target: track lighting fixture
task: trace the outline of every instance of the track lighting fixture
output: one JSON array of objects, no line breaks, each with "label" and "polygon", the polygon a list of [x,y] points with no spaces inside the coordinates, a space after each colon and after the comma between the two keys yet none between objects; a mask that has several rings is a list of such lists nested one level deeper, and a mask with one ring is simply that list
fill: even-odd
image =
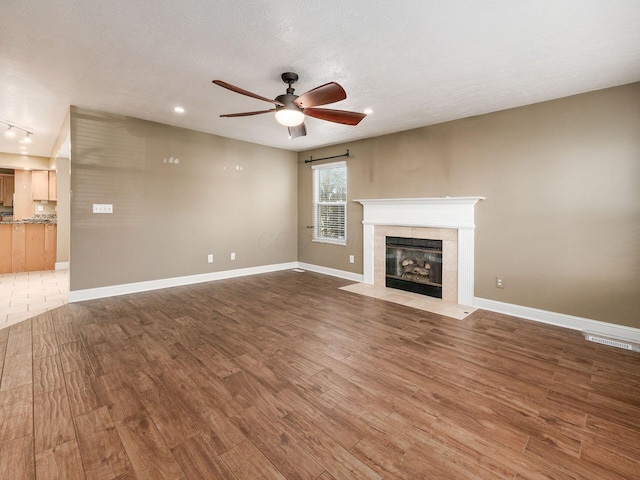
[{"label": "track lighting fixture", "polygon": [[33,132],[26,129],[7,122],[0,120],[0,124],[3,124],[7,126],[7,129],[4,135],[12,139],[16,134],[16,130],[19,130],[25,132],[25,137],[19,142],[24,143],[28,143],[26,144],[32,143],[32,138]]}]

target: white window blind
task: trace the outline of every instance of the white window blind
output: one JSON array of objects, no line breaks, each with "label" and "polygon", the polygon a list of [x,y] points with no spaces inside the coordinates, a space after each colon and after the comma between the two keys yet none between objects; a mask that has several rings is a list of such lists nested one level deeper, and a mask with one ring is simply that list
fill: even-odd
[{"label": "white window blind", "polygon": [[346,161],[312,166],[313,178],[313,241],[346,245],[346,212],[347,190],[347,170]]}]

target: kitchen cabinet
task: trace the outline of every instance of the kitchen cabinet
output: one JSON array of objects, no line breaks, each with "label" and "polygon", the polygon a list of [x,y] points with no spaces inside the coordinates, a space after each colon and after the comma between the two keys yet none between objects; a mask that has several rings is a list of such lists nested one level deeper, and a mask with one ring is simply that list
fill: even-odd
[{"label": "kitchen cabinet", "polygon": [[0,224],[0,274],[8,273],[12,272],[12,224]]},{"label": "kitchen cabinet", "polygon": [[44,270],[45,244],[45,232],[44,225],[40,224],[25,224],[25,271],[39,271]]},{"label": "kitchen cabinet", "polygon": [[32,176],[31,183],[32,199],[38,201],[57,201],[57,173],[53,171],[32,170],[31,175]]},{"label": "kitchen cabinet", "polygon": [[17,273],[26,271],[25,242],[25,224],[12,224],[12,243],[11,247],[12,257],[12,272]]},{"label": "kitchen cabinet", "polygon": [[48,174],[49,187],[48,198],[49,201],[57,201],[57,172],[55,171],[49,171]]},{"label": "kitchen cabinet", "polygon": [[44,227],[44,270],[55,270],[56,257],[57,253],[57,225],[45,224]]},{"label": "kitchen cabinet", "polygon": [[0,177],[0,184],[2,185],[0,189],[0,200],[4,206],[13,206],[14,180],[14,175],[4,175]]},{"label": "kitchen cabinet", "polygon": [[57,236],[57,226],[53,224],[42,224],[18,223],[16,224],[0,224],[0,273],[15,273],[29,271],[54,270],[56,261]]},{"label": "kitchen cabinet", "polygon": [[49,200],[49,172],[47,171],[34,170],[31,172],[32,178],[31,177],[32,186],[31,191],[33,200]]}]

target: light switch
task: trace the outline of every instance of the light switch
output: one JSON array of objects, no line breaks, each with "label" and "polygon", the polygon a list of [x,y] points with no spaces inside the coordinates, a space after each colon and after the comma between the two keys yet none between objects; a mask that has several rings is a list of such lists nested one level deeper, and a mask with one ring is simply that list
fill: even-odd
[{"label": "light switch", "polygon": [[111,204],[93,204],[93,213],[96,213],[109,214],[113,213],[113,205]]}]

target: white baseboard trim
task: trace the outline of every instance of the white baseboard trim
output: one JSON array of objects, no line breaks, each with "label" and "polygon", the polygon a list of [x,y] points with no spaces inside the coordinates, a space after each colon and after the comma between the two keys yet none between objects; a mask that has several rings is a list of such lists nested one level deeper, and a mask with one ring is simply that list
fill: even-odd
[{"label": "white baseboard trim", "polygon": [[640,329],[621,325],[548,311],[512,304],[476,297],[474,297],[473,306],[487,310],[510,315],[526,319],[580,331],[586,331],[608,337],[635,342],[640,342]]},{"label": "white baseboard trim", "polygon": [[298,262],[298,268],[314,272],[332,276],[354,281],[355,282],[364,282],[364,275],[331,268],[316,265],[300,262]]},{"label": "white baseboard trim", "polygon": [[245,276],[272,272],[290,269],[298,267],[298,262],[290,262],[286,263],[246,268],[217,272],[155,280],[79,290],[69,292],[69,303],[109,297],[128,294],[186,285]]},{"label": "white baseboard trim", "polygon": [[55,270],[68,270],[69,268],[69,262],[56,262],[55,265]]}]

